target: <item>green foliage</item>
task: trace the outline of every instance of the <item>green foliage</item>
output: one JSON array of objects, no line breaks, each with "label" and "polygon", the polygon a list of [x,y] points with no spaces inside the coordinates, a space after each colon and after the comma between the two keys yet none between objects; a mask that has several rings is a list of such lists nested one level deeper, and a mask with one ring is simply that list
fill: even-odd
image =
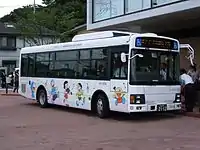
[{"label": "green foliage", "polygon": [[86,14],[86,1],[82,0],[43,0],[43,4],[45,4],[45,6],[41,6],[37,5],[36,8],[36,12],[34,15],[33,10],[33,6],[28,6],[21,8],[16,9],[8,15],[5,16],[0,19],[0,21],[5,22],[11,22],[15,24],[16,26],[24,36],[29,36],[29,38],[33,37],[33,35],[39,38],[41,37],[43,33],[42,33],[44,29],[50,34],[50,30],[51,30],[51,34],[53,30],[55,37],[58,37],[58,34],[55,34],[55,32],[60,34],[59,35],[59,36],[63,41],[67,41],[72,39],[70,38],[75,34],[71,32],[73,28],[84,23],[85,23],[86,19],[85,20]]}]

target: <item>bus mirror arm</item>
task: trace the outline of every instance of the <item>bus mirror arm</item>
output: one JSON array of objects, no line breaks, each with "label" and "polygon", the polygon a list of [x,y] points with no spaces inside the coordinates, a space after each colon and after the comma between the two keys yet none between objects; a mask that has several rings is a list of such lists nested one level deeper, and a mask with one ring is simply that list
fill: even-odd
[{"label": "bus mirror arm", "polygon": [[[122,53],[121,54],[121,61],[125,63],[127,60],[126,61],[126,56],[130,54]],[[138,57],[142,58],[144,56],[141,54],[136,54],[129,58],[130,60],[138,56]]]},{"label": "bus mirror arm", "polygon": [[130,60],[136,57],[137,56],[141,58],[143,58],[143,55],[141,54],[137,54],[133,55],[130,59]]}]

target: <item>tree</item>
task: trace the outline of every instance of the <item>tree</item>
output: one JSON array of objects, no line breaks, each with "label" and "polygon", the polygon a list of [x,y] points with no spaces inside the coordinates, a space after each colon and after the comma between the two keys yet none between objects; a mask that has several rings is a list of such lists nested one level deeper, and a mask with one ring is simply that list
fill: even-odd
[{"label": "tree", "polygon": [[77,26],[85,23],[86,21],[86,0],[54,0],[52,1],[54,2],[49,5],[47,5],[47,8],[50,9],[56,8],[57,9],[56,13],[57,19],[57,25],[59,26],[59,30],[56,31],[60,32],[65,34],[61,34],[61,39],[65,41],[71,40],[75,33],[74,34],[71,30]]},{"label": "tree", "polygon": [[43,0],[43,4],[47,5],[45,6],[41,6],[37,5],[36,8],[36,12],[37,13],[33,14],[33,6],[30,5],[25,7],[16,9],[8,15],[5,16],[0,19],[0,21],[5,22],[11,22],[15,24],[16,26],[24,36],[28,37],[34,41],[36,41],[33,43],[42,43],[37,40],[35,40],[35,35],[38,39],[42,37],[42,33],[44,29],[50,31],[55,31],[56,33],[65,33],[58,36],[58,34],[54,37],[58,37],[62,39],[62,41],[67,41],[71,39],[74,34],[71,31],[73,28],[86,22],[86,1],[84,0]]},{"label": "tree", "polygon": [[41,11],[35,14],[28,14],[26,19],[24,18],[19,18],[17,22],[18,23],[15,23],[16,28],[18,29],[25,40],[30,46],[35,45],[41,45],[45,44],[56,43],[57,42],[59,38],[59,34],[54,31],[48,29],[46,23],[51,19],[46,13]]},{"label": "tree", "polygon": [[55,21],[55,10],[51,8],[51,12],[48,11],[50,10],[42,6],[37,5],[35,10],[37,10],[35,14],[33,12],[33,6],[29,5],[30,6],[24,6],[26,7],[16,9],[8,15],[5,16],[1,18],[2,23],[3,22],[9,22],[15,25],[16,28],[25,40],[30,46],[33,45],[39,45],[52,43],[56,43],[59,38],[59,34],[55,31],[58,29],[53,28],[58,26],[54,25]]}]

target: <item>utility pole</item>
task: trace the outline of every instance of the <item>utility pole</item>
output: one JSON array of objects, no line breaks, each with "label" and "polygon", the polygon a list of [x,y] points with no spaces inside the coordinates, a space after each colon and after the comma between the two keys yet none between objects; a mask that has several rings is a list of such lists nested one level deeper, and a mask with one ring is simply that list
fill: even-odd
[{"label": "utility pole", "polygon": [[33,9],[33,10],[34,15],[36,11],[35,8],[35,0],[34,0]]}]

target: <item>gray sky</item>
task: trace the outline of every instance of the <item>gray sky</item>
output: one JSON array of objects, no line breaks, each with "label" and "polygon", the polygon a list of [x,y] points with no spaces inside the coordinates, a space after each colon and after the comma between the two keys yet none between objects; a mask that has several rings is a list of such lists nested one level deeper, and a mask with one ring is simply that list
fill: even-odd
[{"label": "gray sky", "polygon": [[[31,4],[35,3],[34,2],[34,0],[0,0],[0,18],[3,17],[3,16],[8,14],[13,10],[17,8]],[[42,4],[42,0],[35,0],[36,4]]]}]

